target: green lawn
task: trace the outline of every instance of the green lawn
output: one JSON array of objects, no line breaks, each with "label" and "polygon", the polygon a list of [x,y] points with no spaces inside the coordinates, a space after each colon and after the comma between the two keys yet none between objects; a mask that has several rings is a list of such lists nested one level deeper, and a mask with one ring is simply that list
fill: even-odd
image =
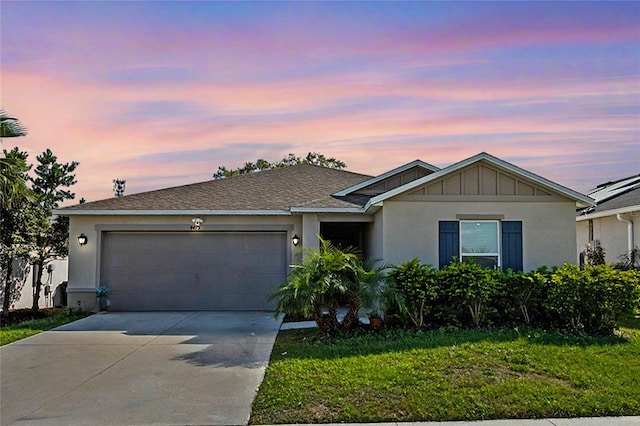
[{"label": "green lawn", "polygon": [[501,330],[497,331],[447,330],[420,332],[391,331],[325,341],[320,339],[315,329],[280,331],[265,378],[255,400],[250,423],[289,423],[476,420],[481,419],[640,415],[640,320],[625,323],[625,338],[602,338],[580,337],[536,331]]},{"label": "green lawn", "polygon": [[89,313],[70,313],[65,309],[51,309],[47,311],[47,316],[43,318],[26,321],[19,324],[5,326],[0,329],[0,346],[8,344],[13,342],[42,332],[65,324],[87,316]]}]

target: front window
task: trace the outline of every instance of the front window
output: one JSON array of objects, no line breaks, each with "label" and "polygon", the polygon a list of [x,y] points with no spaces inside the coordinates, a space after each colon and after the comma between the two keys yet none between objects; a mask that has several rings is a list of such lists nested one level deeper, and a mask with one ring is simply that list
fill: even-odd
[{"label": "front window", "polygon": [[500,265],[499,228],[499,221],[477,220],[479,221],[460,221],[460,255],[461,261],[466,261],[473,260],[480,265],[486,268],[493,269],[497,269]]}]

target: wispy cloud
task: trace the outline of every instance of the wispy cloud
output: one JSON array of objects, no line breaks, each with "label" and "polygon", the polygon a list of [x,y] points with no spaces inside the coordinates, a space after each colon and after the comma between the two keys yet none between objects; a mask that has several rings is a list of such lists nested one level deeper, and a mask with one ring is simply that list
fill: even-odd
[{"label": "wispy cloud", "polygon": [[50,146],[62,161],[79,160],[77,194],[90,200],[111,196],[111,178],[127,177],[127,193],[205,180],[222,164],[231,167],[260,158],[276,160],[290,152],[302,155],[315,150],[345,160],[351,170],[375,174],[418,158],[442,167],[484,150],[575,189],[586,190],[602,181],[637,173],[640,162],[640,28],[637,24],[640,4],[632,2],[573,2],[569,3],[497,2],[334,3],[106,2],[42,3],[6,2],[1,19],[2,106],[29,126],[29,136],[15,141],[33,157]]}]

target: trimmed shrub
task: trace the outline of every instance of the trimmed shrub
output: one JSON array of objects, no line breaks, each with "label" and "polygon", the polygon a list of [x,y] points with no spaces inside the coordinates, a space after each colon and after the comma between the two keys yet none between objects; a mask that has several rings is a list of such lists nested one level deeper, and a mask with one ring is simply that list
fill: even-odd
[{"label": "trimmed shrub", "polygon": [[546,303],[547,307],[556,313],[565,329],[574,333],[581,333],[605,335],[612,334],[619,320],[624,317],[634,315],[640,299],[640,273],[633,270],[626,271],[616,270],[608,264],[592,266],[588,265],[582,270],[576,265],[566,264],[552,274],[551,285]]},{"label": "trimmed shrub", "polygon": [[[474,262],[453,262],[440,270],[437,275],[442,289],[449,295],[449,300],[456,305],[468,310],[471,315],[471,320],[474,326],[480,327],[483,319],[488,313],[489,301],[494,298],[500,288],[498,280],[496,279],[498,272],[486,269]],[[459,319],[464,322],[464,317]]]},{"label": "trimmed shrub", "polygon": [[499,318],[495,321],[505,326],[511,326],[521,324],[541,328],[553,328],[552,324],[554,315],[545,305],[547,298],[552,272],[544,267],[535,271],[523,272],[514,272],[510,270],[499,274],[498,278],[501,283],[502,298],[495,302]]},{"label": "trimmed shrub", "polygon": [[410,323],[416,327],[423,327],[428,320],[439,292],[436,269],[430,265],[421,265],[418,258],[414,259],[392,269],[388,275],[393,282],[395,287],[402,297],[404,302],[404,311],[395,313],[396,319],[402,324]]}]

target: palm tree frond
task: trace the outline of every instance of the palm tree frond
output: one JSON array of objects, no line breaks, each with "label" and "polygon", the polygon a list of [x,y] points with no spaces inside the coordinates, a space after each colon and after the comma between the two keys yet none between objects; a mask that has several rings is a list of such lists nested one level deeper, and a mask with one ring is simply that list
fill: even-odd
[{"label": "palm tree frond", "polygon": [[28,132],[27,128],[16,118],[9,116],[4,110],[0,110],[0,138],[4,138],[26,136]]}]

